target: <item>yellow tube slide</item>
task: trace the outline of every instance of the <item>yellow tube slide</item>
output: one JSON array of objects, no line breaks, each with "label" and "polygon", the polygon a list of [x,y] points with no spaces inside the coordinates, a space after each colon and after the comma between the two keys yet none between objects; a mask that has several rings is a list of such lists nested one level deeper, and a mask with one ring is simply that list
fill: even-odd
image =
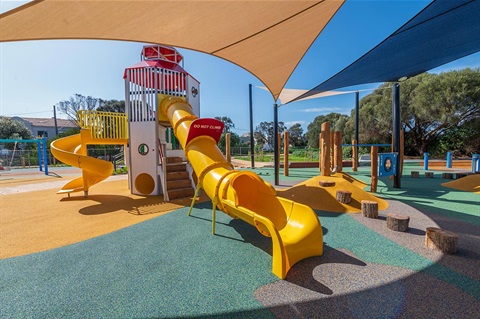
[{"label": "yellow tube slide", "polygon": [[82,129],[80,134],[69,136],[56,140],[51,143],[51,151],[55,158],[66,164],[77,167],[82,168],[82,176],[74,179],[67,183],[58,193],[67,193],[83,191],[87,194],[90,187],[108,178],[113,173],[113,164],[107,161],[87,156],[86,144],[125,144],[127,140],[115,139],[92,139],[90,130],[86,129]]},{"label": "yellow tube slide", "polygon": [[323,234],[320,222],[314,211],[310,207],[277,196],[274,188],[254,173],[247,171],[235,171],[222,154],[213,138],[207,135],[197,136],[186,143],[191,123],[198,118],[194,115],[190,105],[180,98],[167,96],[160,102],[160,111],[169,120],[180,143],[183,147],[186,155],[198,177],[198,182],[219,209],[234,218],[239,218],[256,227],[261,234],[272,238],[272,272],[277,276],[283,279],[291,267],[300,260],[314,256],[319,256],[323,254]]}]

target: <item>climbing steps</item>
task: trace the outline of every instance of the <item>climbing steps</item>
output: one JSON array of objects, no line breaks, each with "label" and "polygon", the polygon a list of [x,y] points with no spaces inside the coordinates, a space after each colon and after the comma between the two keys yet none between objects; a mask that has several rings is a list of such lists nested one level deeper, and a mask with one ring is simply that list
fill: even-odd
[{"label": "climbing steps", "polygon": [[191,185],[191,181],[187,169],[187,163],[183,161],[182,157],[168,157],[167,160],[166,170],[167,188],[168,195],[170,200],[179,198],[192,197],[194,194],[194,190]]}]

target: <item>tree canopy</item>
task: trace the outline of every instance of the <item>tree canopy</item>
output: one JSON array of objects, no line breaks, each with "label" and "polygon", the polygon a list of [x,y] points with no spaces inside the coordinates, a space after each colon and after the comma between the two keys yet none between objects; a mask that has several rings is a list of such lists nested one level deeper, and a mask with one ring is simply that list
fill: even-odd
[{"label": "tree canopy", "polygon": [[125,101],[123,100],[120,101],[112,99],[113,100],[107,100],[99,99],[99,105],[97,108],[98,111],[108,112],[125,113]]},{"label": "tree canopy", "polygon": [[[257,144],[260,145],[268,144],[273,146],[274,144],[274,131],[275,127],[274,126],[274,122],[261,122],[256,128],[254,132],[254,138]],[[278,122],[278,132],[281,134],[283,139],[283,132],[285,131],[285,127],[284,122],[279,121],[281,122]]]},{"label": "tree canopy", "polygon": [[0,116],[0,139],[32,139],[33,137],[31,132],[23,122],[12,120],[11,118]]},{"label": "tree canopy", "polygon": [[289,136],[289,144],[295,147],[302,146],[306,145],[305,144],[305,137],[303,133],[303,129],[299,123],[297,123],[288,128]]},{"label": "tree canopy", "polygon": [[[424,73],[400,83],[400,101],[402,126],[405,130],[405,136],[406,152],[412,155],[420,155],[429,150],[429,146],[438,145],[438,141],[444,134],[448,134],[452,130],[457,130],[480,117],[480,69],[468,69],[446,72],[439,74]],[[361,143],[390,143],[392,134],[392,83],[384,83],[371,94],[365,97],[360,101],[359,120],[359,138]],[[347,135],[353,134],[354,118],[354,111],[346,126]],[[470,134],[475,135],[474,129],[469,129]],[[472,142],[464,140],[467,144]]]},{"label": "tree canopy", "polygon": [[79,110],[95,110],[99,105],[100,99],[89,96],[84,96],[80,94],[76,94],[67,100],[61,101],[57,103],[57,109],[68,117],[68,119],[72,121],[76,121],[76,115]]},{"label": "tree canopy", "polygon": [[322,123],[329,121],[330,123],[331,131],[339,131],[344,132],[345,125],[349,118],[348,115],[337,113],[331,113],[327,115],[320,115],[315,118],[313,122],[308,125],[306,136],[307,141],[309,147],[315,148],[319,148],[319,135],[321,131],[321,127]]}]

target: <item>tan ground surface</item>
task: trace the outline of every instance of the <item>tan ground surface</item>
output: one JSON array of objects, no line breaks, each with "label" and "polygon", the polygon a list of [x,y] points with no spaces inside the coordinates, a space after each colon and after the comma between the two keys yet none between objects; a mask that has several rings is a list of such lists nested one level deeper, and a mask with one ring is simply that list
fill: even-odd
[{"label": "tan ground surface", "polygon": [[[75,193],[69,198],[65,195],[55,194],[58,189],[54,188],[24,192],[0,196],[1,209],[0,214],[0,258],[5,258],[47,250],[79,242],[117,230],[155,217],[190,204],[188,199],[176,200],[165,204],[162,196],[143,197],[130,194],[126,179],[106,181],[91,188],[87,199],[83,198],[83,193]],[[19,181],[8,181],[9,186],[27,183],[24,187],[31,187],[28,183],[32,182],[27,179]],[[0,186],[4,187],[6,181],[1,181]]]},{"label": "tan ground surface", "polygon": [[[142,197],[130,194],[126,176],[114,176],[90,189],[88,198],[84,198],[82,193],[73,193],[70,198],[55,193],[74,175],[57,178],[36,174],[32,176],[16,176],[11,178],[7,176],[0,180],[0,259],[34,253],[73,244],[112,232],[161,215],[182,207],[189,206],[191,202],[189,198],[176,200],[166,203],[161,196]],[[359,212],[361,199],[379,201],[379,209],[384,210],[389,206],[386,202],[363,190],[365,184],[355,179],[348,180],[341,173],[331,177],[316,177],[285,190],[278,190],[278,195],[303,203],[315,209],[336,212]],[[352,191],[352,203],[342,204],[336,201],[335,194],[337,189]],[[320,179],[333,179],[336,183],[336,187],[321,188],[318,183]],[[201,196],[200,201],[209,200],[206,196]]]}]

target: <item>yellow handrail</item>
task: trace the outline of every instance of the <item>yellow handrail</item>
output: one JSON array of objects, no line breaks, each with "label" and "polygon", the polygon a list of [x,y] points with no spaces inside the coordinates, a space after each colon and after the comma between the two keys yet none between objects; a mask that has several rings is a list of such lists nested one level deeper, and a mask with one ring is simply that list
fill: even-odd
[{"label": "yellow handrail", "polygon": [[77,123],[82,129],[91,129],[92,138],[105,139],[128,139],[128,129],[127,116],[125,113],[107,112],[88,110],[81,110],[76,113]]}]

